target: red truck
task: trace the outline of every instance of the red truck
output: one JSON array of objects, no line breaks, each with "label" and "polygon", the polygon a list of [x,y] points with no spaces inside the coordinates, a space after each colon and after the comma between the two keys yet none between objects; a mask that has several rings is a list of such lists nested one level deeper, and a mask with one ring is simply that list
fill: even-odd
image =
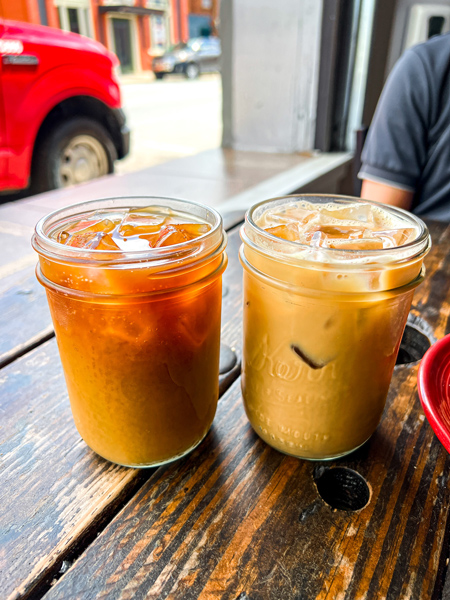
[{"label": "red truck", "polygon": [[114,160],[122,158],[128,153],[130,135],[121,106],[120,90],[115,71],[119,63],[117,57],[99,43],[85,37],[51,28],[4,20],[0,19],[0,191],[13,191],[29,187],[32,194],[85,181],[114,171]]}]

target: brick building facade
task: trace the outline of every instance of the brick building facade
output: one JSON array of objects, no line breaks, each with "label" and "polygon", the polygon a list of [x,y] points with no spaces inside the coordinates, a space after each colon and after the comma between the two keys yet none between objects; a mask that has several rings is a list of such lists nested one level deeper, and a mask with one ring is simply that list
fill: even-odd
[{"label": "brick building facade", "polygon": [[188,11],[189,37],[196,37],[203,34],[204,35],[211,33],[217,36],[217,31],[219,16],[219,0],[189,0]]},{"label": "brick building facade", "polygon": [[151,70],[152,58],[161,54],[171,45],[198,35],[204,35],[217,32],[218,0],[13,0],[0,0],[0,17],[50,26],[77,33],[96,39],[118,55],[123,73],[132,73]]}]

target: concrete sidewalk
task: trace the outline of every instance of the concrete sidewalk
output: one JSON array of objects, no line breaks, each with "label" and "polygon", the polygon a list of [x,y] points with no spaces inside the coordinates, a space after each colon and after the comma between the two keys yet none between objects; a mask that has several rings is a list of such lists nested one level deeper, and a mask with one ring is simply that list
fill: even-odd
[{"label": "concrete sidewalk", "polygon": [[140,83],[147,83],[156,81],[156,77],[152,71],[143,71],[139,73],[127,74],[123,74],[119,75],[119,81],[121,86],[124,85]]}]

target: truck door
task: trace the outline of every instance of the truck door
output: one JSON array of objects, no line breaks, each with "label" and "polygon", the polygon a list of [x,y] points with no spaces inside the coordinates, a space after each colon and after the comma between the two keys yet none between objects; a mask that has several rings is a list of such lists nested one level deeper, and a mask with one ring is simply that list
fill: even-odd
[{"label": "truck door", "polygon": [[[35,82],[40,75],[39,66],[40,61],[37,52],[36,34],[25,24],[4,20],[3,36],[0,42],[0,47],[3,99],[3,107],[5,118],[5,132],[6,144],[9,151],[8,174],[9,188],[14,189],[20,189],[26,187],[29,178],[30,158],[32,151],[32,142],[30,138],[30,128],[35,127],[31,115],[25,114],[22,108],[23,104]],[[37,96],[34,102],[39,103],[41,99]]]},{"label": "truck door", "polygon": [[[8,146],[6,138],[6,124],[4,108],[3,83],[2,70],[2,62],[0,58],[0,191],[7,187],[8,164],[8,160],[10,149]],[[4,29],[4,25],[2,20],[0,17],[0,49],[2,44]]]}]

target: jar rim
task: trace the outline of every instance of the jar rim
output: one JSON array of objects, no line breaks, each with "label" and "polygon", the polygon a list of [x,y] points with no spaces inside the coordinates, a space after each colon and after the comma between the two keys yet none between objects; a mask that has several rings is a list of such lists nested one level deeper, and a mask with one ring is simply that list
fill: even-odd
[{"label": "jar rim", "polygon": [[[322,203],[336,201],[343,204],[370,204],[396,216],[411,221],[418,230],[417,238],[406,244],[391,248],[359,250],[361,249],[319,248],[322,257],[328,257],[332,260],[313,260],[307,256],[300,259],[309,262],[326,262],[331,265],[341,266],[344,264],[349,267],[353,265],[361,266],[361,261],[352,261],[350,257],[369,259],[372,265],[374,260],[378,257],[384,263],[384,258],[391,257],[390,264],[398,262],[395,258],[402,254],[400,261],[413,259],[420,255],[427,253],[431,246],[431,241],[428,229],[421,219],[406,210],[377,202],[356,198],[349,196],[333,194],[292,194],[262,201],[255,204],[246,212],[244,225],[242,229],[243,240],[258,249],[276,256],[290,257],[294,251],[303,251],[310,252],[316,249],[309,245],[294,241],[286,240],[270,233],[257,225],[253,217],[256,211],[263,206],[273,203],[282,204],[282,201],[299,200],[311,201],[318,200]],[[284,253],[275,250],[271,253],[267,247],[262,248],[260,244],[249,238],[245,225],[249,225],[251,232],[257,234],[264,242],[275,243],[279,246],[283,246],[290,251]],[[339,260],[339,256],[346,257],[346,259]]]},{"label": "jar rim", "polygon": [[360,300],[367,300],[369,293],[371,302],[389,297],[390,298],[405,293],[418,287],[424,281],[426,269],[423,265],[414,279],[395,287],[389,289],[385,289],[357,291],[347,291],[343,290],[307,287],[307,285],[303,286],[287,281],[281,280],[266,272],[264,272],[249,261],[245,255],[244,249],[242,245],[239,251],[239,259],[242,267],[255,277],[272,287],[309,297],[318,299],[319,298],[325,299],[331,297],[335,298],[338,297],[340,301],[345,300],[357,301]]},{"label": "jar rim", "polygon": [[[215,209],[196,202],[160,196],[127,196],[104,198],[77,203],[53,211],[40,219],[36,225],[32,240],[32,246],[40,255],[60,261],[90,263],[100,266],[104,264],[127,264],[137,262],[183,260],[184,257],[192,259],[195,254],[203,255],[214,251],[223,241],[222,217]],[[138,250],[100,250],[67,246],[49,237],[50,232],[55,230],[65,217],[79,217],[103,210],[117,211],[132,208],[141,209],[153,207],[162,208],[172,208],[188,215],[194,213],[192,209],[202,215],[194,214],[212,226],[208,232],[190,240],[168,246]]]}]

